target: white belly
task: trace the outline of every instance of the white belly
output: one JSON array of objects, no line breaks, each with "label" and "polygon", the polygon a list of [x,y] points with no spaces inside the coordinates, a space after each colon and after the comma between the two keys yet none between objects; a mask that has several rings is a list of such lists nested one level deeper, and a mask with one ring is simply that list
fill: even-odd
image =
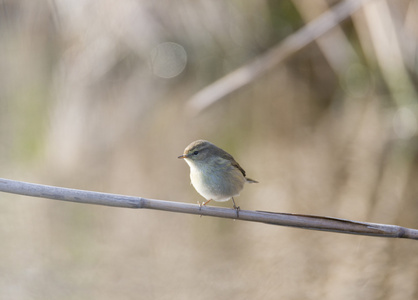
[{"label": "white belly", "polygon": [[236,168],[232,166],[227,166],[223,169],[216,168],[216,169],[207,168],[202,172],[202,168],[197,168],[193,163],[189,163],[190,169],[190,176],[191,182],[198,193],[203,196],[207,200],[213,200],[221,202],[228,201],[231,197],[238,196],[243,187],[246,180],[242,173]]}]

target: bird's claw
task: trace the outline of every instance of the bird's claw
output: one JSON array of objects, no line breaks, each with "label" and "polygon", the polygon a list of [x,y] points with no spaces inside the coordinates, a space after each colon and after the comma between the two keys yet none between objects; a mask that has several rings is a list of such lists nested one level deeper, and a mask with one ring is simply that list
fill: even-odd
[{"label": "bird's claw", "polygon": [[232,207],[236,210],[237,216],[237,220],[239,217],[239,215],[240,207],[235,205]]}]

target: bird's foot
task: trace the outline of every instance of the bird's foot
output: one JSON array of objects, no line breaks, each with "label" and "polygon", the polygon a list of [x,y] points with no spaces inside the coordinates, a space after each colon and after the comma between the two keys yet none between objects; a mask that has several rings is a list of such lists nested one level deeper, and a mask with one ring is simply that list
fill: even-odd
[{"label": "bird's foot", "polygon": [[206,204],[207,204],[213,199],[210,199],[202,203],[199,201],[197,201],[197,202],[199,206],[199,211],[201,211],[202,207],[202,206],[206,206]]},{"label": "bird's foot", "polygon": [[237,215],[237,220],[239,217],[239,215],[240,207],[236,205],[236,204],[233,197],[232,198],[233,203],[233,207],[236,211]]},{"label": "bird's foot", "polygon": [[236,210],[237,218],[238,220],[239,216],[240,207],[235,205],[232,207]]}]

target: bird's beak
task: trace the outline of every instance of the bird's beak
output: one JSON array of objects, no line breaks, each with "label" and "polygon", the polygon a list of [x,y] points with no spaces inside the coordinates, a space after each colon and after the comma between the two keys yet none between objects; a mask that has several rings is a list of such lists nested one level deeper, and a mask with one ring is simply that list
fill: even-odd
[{"label": "bird's beak", "polygon": [[186,155],[182,155],[177,157],[180,159],[182,159],[188,157]]}]

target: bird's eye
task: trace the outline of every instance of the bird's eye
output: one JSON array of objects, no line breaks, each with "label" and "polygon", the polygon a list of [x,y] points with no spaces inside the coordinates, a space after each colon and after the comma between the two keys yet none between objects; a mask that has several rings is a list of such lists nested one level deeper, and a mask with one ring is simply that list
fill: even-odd
[{"label": "bird's eye", "polygon": [[200,151],[195,151],[194,150],[193,155],[197,155],[199,152]]}]

